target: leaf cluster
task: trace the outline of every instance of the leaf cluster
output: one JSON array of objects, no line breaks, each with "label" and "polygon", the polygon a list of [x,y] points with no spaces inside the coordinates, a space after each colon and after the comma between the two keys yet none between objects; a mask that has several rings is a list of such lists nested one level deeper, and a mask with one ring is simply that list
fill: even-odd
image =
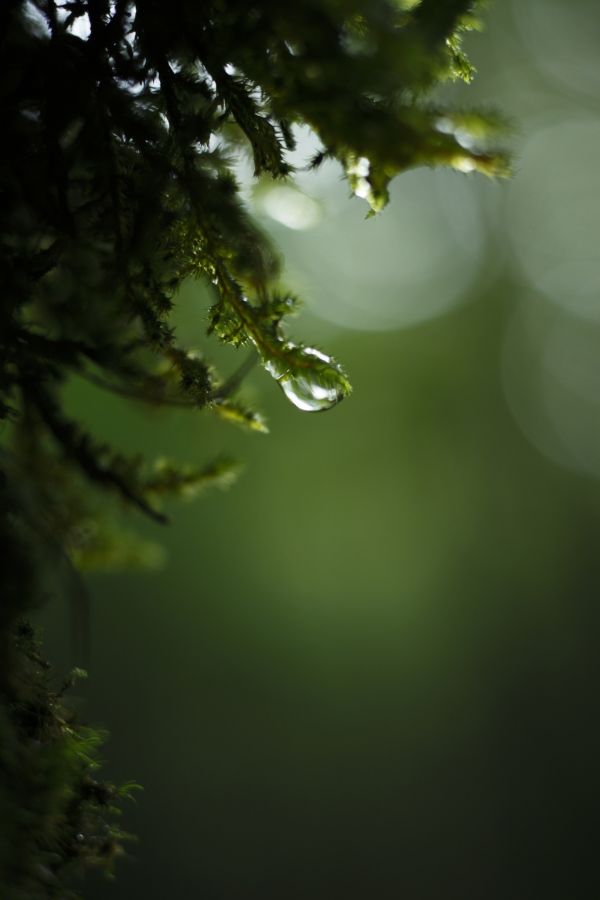
[{"label": "leaf cluster", "polygon": [[[245,206],[236,175],[240,155],[249,155],[256,175],[284,182],[293,179],[292,153],[298,128],[309,127],[321,143],[308,168],[336,159],[350,190],[377,213],[387,203],[389,180],[411,167],[440,165],[497,176],[506,172],[506,156],[496,148],[497,119],[483,112],[449,109],[430,98],[437,84],[473,74],[460,42],[465,31],[476,24],[474,0],[304,0],[291,4],[260,0],[4,0],[0,5],[0,274],[0,428],[12,441],[0,451],[0,544],[6,556],[0,604],[0,798],[7,829],[0,842],[0,891],[10,884],[14,900],[66,896],[62,877],[87,865],[109,865],[120,852],[122,835],[110,821],[116,788],[94,780],[99,734],[78,724],[51,683],[34,637],[19,616],[42,600],[47,558],[63,566],[77,588],[77,567],[112,565],[153,555],[119,532],[85,487],[90,484],[161,523],[164,499],[171,495],[187,497],[212,484],[227,485],[236,469],[227,458],[188,467],[120,453],[67,413],[64,388],[74,376],[139,403],[204,411],[259,433],[267,430],[263,418],[237,395],[250,368],[257,360],[299,410],[329,409],[350,393],[350,383],[341,365],[328,354],[289,336],[287,321],[299,304],[283,283],[280,255]],[[203,282],[213,296],[206,320],[206,340],[217,339],[245,357],[229,377],[220,376],[205,354],[187,348],[174,329],[172,313],[179,289],[190,278]]]},{"label": "leaf cluster", "polygon": [[67,416],[60,397],[65,382],[73,373],[141,402],[205,408],[232,422],[264,431],[262,418],[232,398],[242,378],[221,379],[209,362],[181,345],[169,318],[179,286],[189,277],[205,280],[214,296],[206,331],[236,348],[247,346],[297,407],[311,411],[327,409],[350,392],[344,369],[329,355],[289,339],[285,322],[298,303],[282,286],[280,258],[243,203],[234,171],[240,151],[250,153],[256,174],[289,180],[296,126],[310,126],[322,144],[309,165],[336,158],[351,190],[378,211],[387,201],[389,179],[410,167],[435,164],[502,175],[507,161],[489,142],[498,124],[487,114],[446,110],[426,98],[439,82],[473,74],[461,47],[461,35],[473,25],[474,3],[467,0],[422,0],[419,4],[385,0],[306,0],[292,5],[242,0],[173,0],[168,5],[152,0],[6,0],[0,12],[1,102],[3,137],[0,165],[0,264],[3,275],[3,300],[0,315],[0,416],[33,425],[69,468],[158,520],[164,517],[151,504],[141,461],[122,459]]}]

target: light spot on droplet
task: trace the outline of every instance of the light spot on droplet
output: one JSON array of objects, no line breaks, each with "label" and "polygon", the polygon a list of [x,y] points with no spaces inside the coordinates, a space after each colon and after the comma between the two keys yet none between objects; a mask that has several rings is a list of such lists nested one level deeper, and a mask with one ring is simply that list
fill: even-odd
[{"label": "light spot on droplet", "polygon": [[446,134],[451,134],[454,130],[454,126],[452,122],[449,118],[445,117],[441,117],[437,119],[435,127],[438,132]]},{"label": "light spot on droplet", "polygon": [[461,128],[457,128],[454,133],[456,139],[461,146],[468,150],[472,150],[476,148],[477,142],[473,136],[467,129]]},{"label": "light spot on droplet", "polygon": [[87,14],[83,14],[75,18],[69,28],[70,33],[84,40],[88,39],[91,33],[91,27],[89,18]]},{"label": "light spot on droplet", "polygon": [[370,193],[371,189],[370,185],[367,179],[363,177],[360,177],[356,179],[353,190],[355,195],[363,199],[367,199]]},{"label": "light spot on droplet", "polygon": [[311,356],[323,362],[331,364],[333,359],[315,348],[309,348],[304,348],[304,355]]},{"label": "light spot on droplet", "polygon": [[364,177],[368,176],[370,171],[370,163],[367,157],[359,157],[348,165],[347,170],[349,174]]},{"label": "light spot on droplet", "polygon": [[473,172],[476,168],[476,164],[470,157],[460,156],[455,156],[452,160],[452,166],[459,171],[466,173]]}]

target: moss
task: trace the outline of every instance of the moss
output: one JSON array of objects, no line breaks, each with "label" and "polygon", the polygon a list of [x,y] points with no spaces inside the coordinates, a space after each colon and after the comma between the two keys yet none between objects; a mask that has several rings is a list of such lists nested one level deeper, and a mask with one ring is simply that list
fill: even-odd
[{"label": "moss", "polygon": [[[126,457],[67,414],[63,387],[73,375],[135,402],[203,410],[259,433],[267,430],[261,415],[236,397],[241,381],[255,360],[275,379],[287,399],[302,411],[326,410],[350,394],[350,382],[342,366],[326,353],[289,338],[286,321],[298,304],[284,286],[280,254],[250,215],[236,179],[235,159],[243,147],[253,162],[255,174],[281,182],[293,177],[294,128],[311,127],[320,144],[308,167],[336,159],[350,190],[374,213],[386,205],[390,178],[414,166],[439,165],[496,176],[506,170],[506,156],[496,145],[498,120],[486,112],[453,110],[431,100],[430,91],[444,81],[473,75],[459,42],[465,29],[472,27],[473,0],[304,0],[290,5],[268,0],[172,0],[167,9],[157,0],[4,0],[0,5],[0,94],[3,134],[0,168],[0,425],[0,546],[4,553],[0,609],[0,894],[4,900],[68,897],[67,883],[91,865],[111,871],[124,839],[116,823],[117,801],[128,791],[94,779],[103,734],[82,724],[54,682],[32,629],[22,618],[53,589],[45,573],[60,566],[75,584],[80,566],[113,564],[145,554],[124,542],[99,504],[112,498],[162,524],[168,520],[161,506],[166,495],[189,496],[211,484],[227,485],[237,467],[227,459],[153,465],[143,454]],[[219,375],[207,357],[181,344],[170,316],[180,287],[188,278],[202,281],[213,299],[205,339],[248,349],[247,359],[228,379]]]},{"label": "moss", "polygon": [[0,836],[0,880],[3,900],[42,900],[46,898],[71,898],[77,896],[68,887],[90,867],[100,868],[111,875],[116,859],[124,852],[123,843],[130,837],[119,828],[120,801],[132,791],[133,785],[118,787],[96,777],[100,765],[99,752],[106,734],[81,723],[65,695],[83,672],[76,669],[59,688],[54,686],[55,676],[41,653],[39,640],[27,620],[20,620],[11,632],[11,673],[0,710],[0,816],[3,826]]}]

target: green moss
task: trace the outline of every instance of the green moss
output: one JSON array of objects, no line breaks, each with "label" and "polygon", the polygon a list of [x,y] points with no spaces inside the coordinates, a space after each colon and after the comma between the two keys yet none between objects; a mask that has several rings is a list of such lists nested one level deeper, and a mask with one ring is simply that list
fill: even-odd
[{"label": "green moss", "polygon": [[90,867],[98,867],[111,874],[116,860],[123,852],[123,842],[129,838],[118,826],[121,800],[131,792],[132,786],[117,787],[96,777],[100,765],[99,752],[106,736],[99,730],[82,725],[64,695],[84,672],[75,669],[66,682],[56,689],[51,668],[41,655],[40,644],[28,622],[21,619],[12,631],[12,659],[11,674],[0,711],[0,768],[3,777],[0,783],[0,879],[3,900],[41,900],[76,896],[67,888]]},{"label": "green moss", "polygon": [[[56,687],[30,627],[20,619],[54,589],[46,573],[61,566],[74,583],[78,568],[157,558],[116,534],[99,498],[116,498],[160,524],[168,520],[161,507],[165,495],[188,496],[209,485],[227,485],[236,468],[227,458],[155,465],[142,454],[127,457],[67,414],[63,387],[73,375],[139,403],[182,406],[213,414],[258,433],[268,430],[261,416],[236,395],[251,363],[257,361],[300,411],[322,411],[348,396],[352,386],[342,366],[327,353],[290,339],[286,323],[298,304],[284,286],[280,255],[249,213],[236,179],[235,156],[246,151],[257,175],[281,181],[293,178],[294,128],[311,128],[320,144],[308,168],[336,159],[351,192],[374,213],[387,203],[389,179],[414,166],[441,166],[499,176],[506,171],[506,156],[496,147],[497,119],[484,112],[448,109],[431,99],[431,90],[444,81],[473,76],[459,41],[477,4],[467,0],[306,0],[286,5],[274,0],[171,0],[167,7],[157,0],[6,0],[0,4],[0,100],[3,108],[0,171],[0,424],[0,545],[6,557],[0,588],[0,821],[0,894],[3,900],[67,897],[66,883],[91,865],[111,870],[124,838],[113,819],[122,790],[94,780],[102,734],[81,724]],[[202,282],[212,301],[204,342],[247,348],[246,362],[221,378],[207,357],[181,344],[171,314],[180,288],[188,278]]]}]

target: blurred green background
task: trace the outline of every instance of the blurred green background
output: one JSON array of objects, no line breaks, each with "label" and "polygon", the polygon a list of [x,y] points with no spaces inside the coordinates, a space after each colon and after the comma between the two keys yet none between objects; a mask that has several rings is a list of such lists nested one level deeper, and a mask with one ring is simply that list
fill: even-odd
[{"label": "blurred green background", "polygon": [[[246,435],[201,415],[147,412],[73,384],[71,402],[99,433],[121,445],[200,463],[223,450],[245,461],[247,470],[233,488],[172,509],[174,522],[166,531],[142,522],[139,531],[169,550],[161,570],[91,577],[93,654],[85,693],[85,716],[110,728],[107,773],[116,780],[135,778],[146,787],[123,824],[140,836],[112,885],[100,880],[86,890],[89,900],[203,898],[207,900],[376,898],[467,900],[600,897],[597,870],[598,737],[597,733],[600,470],[600,178],[600,16],[596,2],[549,0],[498,1],[486,14],[486,31],[467,42],[479,74],[472,88],[457,88],[466,104],[495,105],[515,120],[516,174],[508,184],[423,169],[396,180],[389,209],[371,221],[333,167],[299,178],[300,191],[254,189],[252,203],[287,259],[289,281],[307,301],[294,332],[334,353],[349,370],[356,393],[327,414],[307,415],[292,408],[265,372],[254,371],[243,391],[269,416],[270,436]],[[68,611],[56,600],[44,613],[48,653],[58,667],[71,665]],[[206,295],[192,287],[183,294],[179,328],[191,346],[205,347]],[[225,372],[236,367],[236,353],[216,350]]]}]

